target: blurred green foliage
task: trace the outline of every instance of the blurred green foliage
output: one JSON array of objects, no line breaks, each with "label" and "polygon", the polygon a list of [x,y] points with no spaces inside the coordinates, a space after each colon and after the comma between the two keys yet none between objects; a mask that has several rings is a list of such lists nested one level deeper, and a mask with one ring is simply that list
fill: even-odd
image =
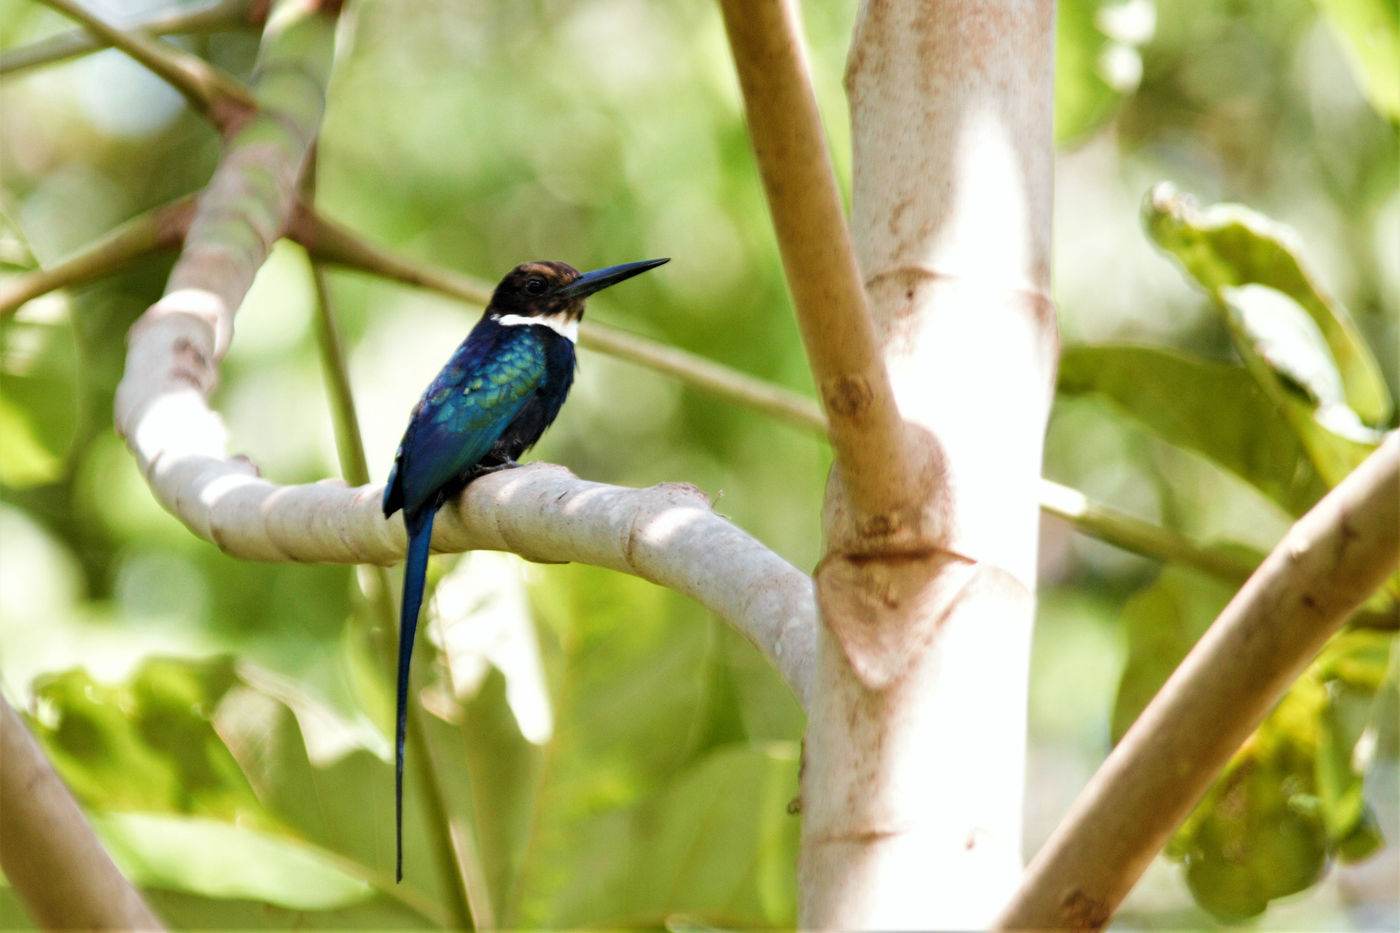
[{"label": "blurred green foliage", "polygon": [[[425,741],[410,746],[406,883],[393,886],[389,687],[366,632],[384,636],[359,592],[376,583],[348,568],[243,564],[198,541],[156,505],[109,424],[128,325],[160,292],[171,258],[159,257],[0,318],[0,684],[32,725],[118,861],[175,927],[402,927],[451,922],[430,798],[468,834],[491,915],[500,926],[791,925],[801,711],[743,639],[677,595],[596,568],[490,565],[502,602],[438,608],[417,692],[428,711]],[[1265,548],[1393,423],[1400,344],[1400,152],[1396,132],[1397,19],[1392,0],[1090,0],[1058,4],[1056,294],[1067,342],[1045,473],[1210,546]],[[327,215],[407,255],[493,279],[524,258],[560,258],[582,267],[671,254],[672,265],[590,305],[590,315],[809,392],[717,11],[710,5],[607,0],[403,4],[359,2],[333,79],[319,157],[318,202]],[[1133,927],[1202,927],[1253,916],[1290,891],[1312,893],[1268,908],[1270,925],[1395,928],[1396,749],[1394,633],[1350,631],[1338,639],[1287,697],[1172,842],[1185,874],[1153,869],[1119,916]],[[0,259],[9,274],[55,261],[133,215],[199,188],[215,164],[219,138],[160,83],[112,51],[0,81]],[[1079,538],[1051,521],[1043,531],[1042,604],[1033,669],[1028,847],[1043,839],[1102,756],[1230,595],[1228,586]],[[640,485],[682,479],[708,491],[721,511],[804,569],[820,556],[819,508],[829,453],[814,439],[625,363],[586,353],[573,401],[536,453],[593,480]],[[276,481],[299,483],[332,474],[337,460],[313,339],[308,263],[297,248],[279,246],[245,304],[216,399],[237,443]],[[348,273],[330,272],[331,297],[346,333],[372,472],[383,477],[411,403],[476,315],[453,301]],[[817,91],[843,185],[851,168],[841,74],[855,3],[804,4]],[[0,0],[0,48],[16,48],[68,25],[31,0]],[[257,46],[253,31],[173,39],[246,80]],[[1138,214],[1144,192],[1164,179],[1211,206]],[[468,636],[509,631],[514,655]],[[5,890],[0,925],[24,923]],[[1326,870],[1371,855],[1357,870]]]}]

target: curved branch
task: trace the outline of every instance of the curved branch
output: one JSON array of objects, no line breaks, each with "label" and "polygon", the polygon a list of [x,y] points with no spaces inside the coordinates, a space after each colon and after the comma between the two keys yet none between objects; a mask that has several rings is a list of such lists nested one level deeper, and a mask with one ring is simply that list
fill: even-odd
[{"label": "curved branch", "polygon": [[[806,395],[786,389],[701,356],[586,319],[581,325],[581,345],[646,367],[828,438],[827,420],[818,403]],[[1040,480],[1039,505],[1044,512],[1064,520],[1081,533],[1150,558],[1176,561],[1231,582],[1243,582],[1258,562],[1198,544],[1172,529],[1152,524],[1051,480]],[[480,306],[489,300],[491,285],[482,280],[396,254],[302,206],[293,220],[290,234],[314,259],[446,294]]]},{"label": "curved branch", "polygon": [[153,930],[163,928],[140,894],[118,870],[97,839],[71,793],[52,768],[14,709],[0,696],[0,861],[5,875],[37,926],[48,929],[79,929]]},{"label": "curved branch", "polygon": [[284,232],[296,202],[296,185],[319,126],[334,49],[334,17],[305,11],[294,3],[282,3],[270,19],[259,62],[256,89],[260,109],[235,133],[199,202],[185,238],[184,248],[171,273],[165,297],[142,315],[130,330],[126,372],[117,390],[116,422],[145,470],[159,452],[149,448],[148,414],[159,419],[172,403],[204,405],[204,396],[216,381],[216,365],[231,340],[233,315],[276,239]]},{"label": "curved branch", "polygon": [[[580,345],[642,366],[826,438],[828,423],[818,403],[807,395],[774,384],[699,355],[593,321],[581,323]],[[0,280],[0,318],[12,313],[26,302],[56,289],[82,284],[161,249],[174,248],[182,242],[192,214],[193,194],[142,214],[51,267],[23,272]],[[1039,498],[1041,510],[1064,520],[1081,533],[1145,557],[1176,561],[1230,582],[1243,582],[1258,562],[1199,544],[1180,534],[1091,499],[1075,489],[1042,478]],[[319,215],[304,203],[298,203],[289,231],[290,237],[304,247],[315,263],[328,263],[428,289],[480,305],[490,298],[489,283],[450,270],[402,257]],[[326,364],[333,378],[344,380],[334,364]],[[338,432],[346,427],[343,417],[336,422]],[[329,326],[318,314],[317,328]],[[324,288],[317,273],[318,293]]]},{"label": "curved branch", "polygon": [[997,922],[1002,929],[1097,928],[1104,926],[1135,882],[1232,755],[1351,612],[1376,590],[1400,562],[1400,432],[1392,432],[1382,446],[1298,521],[1229,604],[1115,748],[1028,868],[1023,884]]}]

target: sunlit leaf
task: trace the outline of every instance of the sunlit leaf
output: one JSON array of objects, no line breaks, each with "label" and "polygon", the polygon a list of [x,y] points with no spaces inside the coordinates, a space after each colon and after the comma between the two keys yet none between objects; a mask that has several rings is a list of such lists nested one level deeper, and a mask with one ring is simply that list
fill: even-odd
[{"label": "sunlit leaf", "polygon": [[474,694],[491,666],[500,671],[506,679],[508,701],[524,737],[537,744],[547,741],[553,728],[553,718],[520,559],[506,553],[481,551],[459,560],[454,568],[437,583],[430,609],[441,635],[453,692],[460,698]]},{"label": "sunlit leaf", "polygon": [[493,901],[505,910],[526,861],[532,824],[536,818],[550,818],[549,799],[541,795],[546,750],[523,736],[509,702],[505,677],[496,669],[489,672],[473,696],[462,704],[455,732],[430,722],[436,747],[448,750],[447,766],[453,768],[460,754],[461,765],[455,769],[467,779],[460,783],[467,792],[462,801],[474,826],[486,881]]},{"label": "sunlit leaf", "polygon": [[142,810],[194,814],[267,823],[261,805],[211,723],[212,710],[236,681],[231,660],[192,662],[156,659],[144,663],[127,683],[101,684],[79,669],[37,680],[33,691],[38,711],[35,732],[63,778],[88,805],[100,810]]},{"label": "sunlit leaf", "polygon": [[342,906],[370,897],[372,889],[365,881],[348,873],[343,865],[295,839],[213,819],[137,813],[108,813],[93,818],[94,827],[119,868],[137,884],[194,892],[213,897],[254,899],[290,908],[314,911]]},{"label": "sunlit leaf", "polygon": [[1367,724],[1373,696],[1337,683],[1331,685],[1328,698],[1319,718],[1318,745],[1315,770],[1323,827],[1329,839],[1336,843],[1347,838],[1362,820],[1365,810],[1363,775],[1356,767],[1356,747]]},{"label": "sunlit leaf", "polygon": [[[1271,901],[1303,889],[1320,878],[1332,859],[1356,861],[1374,852],[1381,843],[1378,824],[1365,799],[1365,778],[1375,737],[1366,738],[1379,705],[1373,684],[1374,670],[1394,639],[1386,633],[1358,630],[1335,637],[1317,660],[1293,686],[1240,750],[1172,838],[1167,855],[1184,863],[1187,884],[1200,904],[1222,920],[1235,922],[1261,914]],[[1349,683],[1338,675],[1345,670],[1358,677]]]},{"label": "sunlit leaf", "polygon": [[1338,375],[1326,348],[1314,338],[1318,332],[1290,298],[1266,286],[1250,286],[1221,288],[1228,324],[1247,369],[1277,404],[1317,472],[1329,486],[1337,484],[1374,450],[1383,436],[1362,424],[1344,400]]},{"label": "sunlit leaf", "polygon": [[1345,403],[1368,425],[1386,425],[1393,414],[1393,403],[1378,364],[1346,309],[1322,289],[1302,260],[1297,236],[1287,227],[1239,204],[1221,204],[1199,209],[1190,197],[1181,195],[1169,184],[1160,184],[1147,195],[1143,208],[1144,224],[1153,241],[1179,261],[1187,273],[1223,305],[1226,301],[1225,290],[1253,284],[1266,286],[1290,298],[1311,317],[1327,345],[1344,389]]}]

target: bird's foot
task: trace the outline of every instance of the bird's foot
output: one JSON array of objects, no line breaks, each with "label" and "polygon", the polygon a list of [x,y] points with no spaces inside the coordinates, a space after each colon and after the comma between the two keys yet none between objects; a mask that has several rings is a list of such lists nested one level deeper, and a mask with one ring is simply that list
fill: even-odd
[{"label": "bird's foot", "polygon": [[517,467],[521,465],[513,459],[507,459],[502,462],[478,467],[477,476],[483,476],[503,470]]}]

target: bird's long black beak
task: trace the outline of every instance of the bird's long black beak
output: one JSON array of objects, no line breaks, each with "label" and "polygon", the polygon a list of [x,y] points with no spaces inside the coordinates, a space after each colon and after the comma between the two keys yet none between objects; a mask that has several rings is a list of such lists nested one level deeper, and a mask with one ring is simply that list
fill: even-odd
[{"label": "bird's long black beak", "polygon": [[560,297],[569,298],[584,298],[617,283],[668,262],[669,257],[616,265],[588,272],[559,289],[555,294]]}]

